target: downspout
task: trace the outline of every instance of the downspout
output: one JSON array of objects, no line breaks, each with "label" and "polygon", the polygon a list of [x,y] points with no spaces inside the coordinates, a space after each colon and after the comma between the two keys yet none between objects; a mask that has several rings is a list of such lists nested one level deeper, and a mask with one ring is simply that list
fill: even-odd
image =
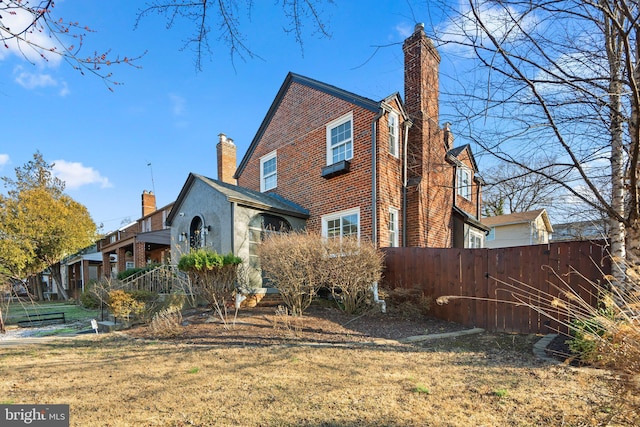
[{"label": "downspout", "polygon": [[480,199],[481,187],[481,183],[478,181],[476,181],[476,218],[479,222],[481,219],[481,206]]},{"label": "downspout", "polygon": [[80,266],[80,275],[82,283],[81,288],[81,293],[84,293],[85,291],[85,287],[84,268],[84,261],[81,257]]},{"label": "downspout", "polygon": [[[231,251],[235,256],[236,252],[234,244],[235,238],[234,240],[235,229],[234,225],[235,221],[235,212],[236,202],[230,202],[230,228],[231,232],[230,237],[230,243]],[[242,289],[236,283],[235,290],[235,308],[236,310],[240,309],[241,304],[247,297],[242,291]]]},{"label": "downspout", "polygon": [[407,197],[408,175],[408,133],[409,129],[412,125],[412,122],[409,120],[404,120],[403,158],[403,181],[402,204],[402,247],[407,247]]},{"label": "downspout", "polygon": [[372,243],[377,246],[377,121],[384,115],[385,111],[384,106],[381,106],[379,112],[374,118],[372,124],[372,143],[371,147],[372,153],[372,216]]},{"label": "downspout", "polygon": [[[381,103],[380,110],[373,120],[372,125],[372,206],[372,242],[377,248],[377,140],[377,121],[384,115],[385,110]],[[379,299],[378,288],[378,282],[374,282],[372,285],[372,291],[374,302],[380,305],[381,312],[386,314],[386,302]]]}]

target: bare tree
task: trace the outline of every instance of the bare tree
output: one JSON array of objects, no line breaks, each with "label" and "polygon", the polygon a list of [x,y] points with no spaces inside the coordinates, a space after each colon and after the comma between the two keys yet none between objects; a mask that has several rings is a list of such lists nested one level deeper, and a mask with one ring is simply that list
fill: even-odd
[{"label": "bare tree", "polygon": [[526,169],[512,163],[501,163],[483,171],[486,183],[483,189],[483,215],[488,216],[493,216],[521,212],[526,212],[534,209],[545,208],[549,211],[561,195],[562,191],[556,183],[547,177],[549,175],[562,176],[562,171],[557,168],[553,160],[538,157],[530,159],[528,163],[532,169],[543,173],[533,173]]},{"label": "bare tree", "polygon": [[[640,266],[640,206],[638,181],[640,132],[638,124],[640,62],[638,33],[640,29],[638,1],[628,0],[551,0],[543,2],[520,1],[468,0],[461,10],[448,9],[451,19],[448,25],[436,30],[436,37],[448,54],[459,53],[466,58],[473,57],[475,69],[465,71],[463,79],[477,77],[482,80],[464,80],[464,97],[458,97],[458,112],[466,121],[467,136],[498,159],[511,163],[531,173],[543,176],[563,189],[568,196],[606,215],[611,225],[610,240],[612,256],[632,266]],[[525,160],[536,151],[557,159],[556,165],[564,172],[560,175],[535,168]],[[615,276],[624,279],[624,270],[618,270]],[[604,178],[609,185],[599,185]]]},{"label": "bare tree", "polygon": [[[167,18],[166,27],[171,30],[178,21],[188,21],[193,29],[192,33],[184,39],[183,50],[191,49],[194,53],[196,70],[201,70],[203,59],[213,55],[211,38],[223,41],[228,47],[232,62],[236,56],[242,59],[259,57],[247,44],[242,28],[244,17],[250,18],[254,5],[253,1],[225,0],[212,1],[204,0],[197,1],[187,0],[152,0],[140,12],[137,20],[136,27],[146,17],[153,14],[158,14]],[[280,0],[272,2],[273,6],[279,5],[282,9],[286,22],[283,28],[284,32],[293,34],[302,51],[305,24],[309,23],[312,29],[312,33],[318,34],[322,37],[330,37],[327,27],[322,17],[323,13],[320,7],[324,4],[332,4],[333,0]]]},{"label": "bare tree", "polygon": [[113,55],[111,51],[87,53],[83,51],[85,40],[94,30],[87,26],[75,21],[68,21],[55,15],[54,0],[27,1],[21,0],[5,0],[0,2],[0,41],[4,48],[19,55],[32,64],[41,61],[49,62],[63,60],[83,75],[87,73],[95,75],[102,79],[110,90],[120,82],[113,80],[110,65],[124,64],[135,66],[135,62],[139,57],[132,57]]}]

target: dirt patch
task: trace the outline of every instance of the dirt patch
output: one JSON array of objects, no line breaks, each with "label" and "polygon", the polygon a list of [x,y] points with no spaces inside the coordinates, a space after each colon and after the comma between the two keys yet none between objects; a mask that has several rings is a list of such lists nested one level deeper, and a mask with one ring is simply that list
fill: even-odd
[{"label": "dirt patch", "polygon": [[[408,318],[392,313],[385,314],[377,312],[371,312],[357,316],[349,315],[335,308],[319,306],[311,306],[300,319],[279,312],[278,307],[255,307],[239,311],[234,324],[232,315],[226,328],[219,319],[212,315],[211,311],[193,311],[184,315],[184,329],[181,334],[171,340],[175,342],[194,344],[208,344],[258,346],[284,344],[292,341],[325,344],[335,344],[355,342],[361,343],[379,340],[395,340],[412,336],[458,331],[466,328],[459,324],[424,316]],[[141,326],[126,331],[127,335],[139,338],[153,338],[148,327]]]}]

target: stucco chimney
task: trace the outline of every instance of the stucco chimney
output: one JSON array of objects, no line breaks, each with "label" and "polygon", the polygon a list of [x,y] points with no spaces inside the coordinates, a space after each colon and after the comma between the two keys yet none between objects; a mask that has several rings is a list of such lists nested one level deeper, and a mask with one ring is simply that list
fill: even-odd
[{"label": "stucco chimney", "polygon": [[228,138],[224,133],[219,133],[219,141],[216,147],[217,149],[217,158],[218,180],[231,184],[236,185],[236,181],[233,177],[237,168],[236,161],[236,155],[237,149],[232,139]]},{"label": "stucco chimney", "polygon": [[156,211],[156,196],[150,191],[144,190],[142,194],[142,218]]}]

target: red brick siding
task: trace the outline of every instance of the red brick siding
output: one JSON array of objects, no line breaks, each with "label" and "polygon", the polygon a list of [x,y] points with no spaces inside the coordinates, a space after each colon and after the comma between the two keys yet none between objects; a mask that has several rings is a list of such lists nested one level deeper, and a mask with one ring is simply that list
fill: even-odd
[{"label": "red brick siding", "polygon": [[461,209],[467,213],[478,218],[477,205],[478,198],[476,192],[477,194],[478,187],[477,183],[473,180],[474,174],[473,165],[469,156],[468,151],[464,150],[458,157],[458,161],[459,159],[471,172],[471,181],[472,185],[471,192],[471,201],[457,194],[456,195],[456,205]]},{"label": "red brick siding", "polygon": [[[309,230],[320,232],[322,215],[360,207],[360,234],[365,238],[372,236],[371,187],[371,125],[376,113],[359,107],[306,86],[294,82],[287,92],[238,180],[238,185],[260,191],[260,158],[277,149],[277,187],[273,191],[311,211],[307,225]],[[322,178],[321,171],[326,164],[326,124],[351,112],[353,116],[353,155],[350,172],[328,179]]]},{"label": "red brick siding", "polygon": [[408,177],[414,181],[414,185],[409,192],[407,212],[408,246],[452,247],[452,209],[453,205],[452,178],[453,167],[445,161],[446,149],[443,132],[438,127],[438,103],[439,91],[438,70],[440,58],[431,41],[426,38],[423,31],[417,31],[405,41],[403,48],[405,56],[405,108],[413,124],[409,132],[408,151]]},{"label": "red brick siding", "polygon": [[236,164],[236,146],[231,141],[225,140],[218,143],[216,147],[217,151],[217,160],[218,180],[235,185],[236,181],[233,177],[235,173],[237,165]]},{"label": "red brick siding", "polygon": [[[377,132],[378,136],[377,141],[377,156],[378,160],[377,167],[377,189],[378,209],[377,213],[379,226],[378,231],[378,238],[379,246],[384,247],[389,246],[390,239],[389,232],[389,209],[393,208],[398,210],[398,243],[402,246],[402,231],[403,227],[402,218],[402,207],[403,164],[402,157],[404,141],[404,123],[401,115],[399,118],[399,129],[398,158],[389,153],[389,142],[388,119],[389,115],[385,114],[378,122]],[[391,105],[396,112],[400,111],[399,105],[394,101]]]}]

